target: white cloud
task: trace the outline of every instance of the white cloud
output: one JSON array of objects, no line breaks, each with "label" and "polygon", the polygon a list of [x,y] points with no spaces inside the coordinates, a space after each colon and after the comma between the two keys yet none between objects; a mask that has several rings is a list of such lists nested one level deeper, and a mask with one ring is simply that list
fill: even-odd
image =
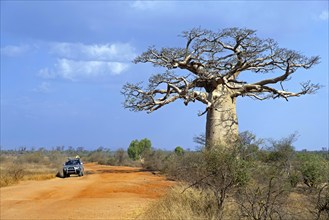
[{"label": "white cloud", "polygon": [[127,43],[105,44],[93,44],[89,45],[78,43],[54,43],[51,48],[51,52],[61,57],[71,59],[86,60],[109,61],[131,61],[136,56],[135,49],[131,45]]},{"label": "white cloud", "polygon": [[329,17],[329,15],[328,10],[323,10],[319,16],[320,21],[321,20],[328,21]]},{"label": "white cloud", "polygon": [[104,44],[90,44],[90,45],[79,43],[53,43],[50,48],[50,52],[57,57],[57,60],[51,68],[47,67],[39,70],[38,75],[39,76],[46,79],[52,79],[59,78],[73,81],[90,80],[95,80],[102,79],[107,76],[120,74],[128,69],[130,62],[136,57],[135,50],[130,44],[126,43]]},{"label": "white cloud", "polygon": [[22,55],[30,50],[31,47],[28,45],[24,44],[22,45],[18,45],[20,46],[14,45],[8,45],[2,48],[1,49],[1,55],[7,56],[14,57]]},{"label": "white cloud", "polygon": [[56,78],[60,78],[73,81],[90,80],[101,79],[108,76],[112,75],[116,75],[121,73],[126,70],[130,66],[126,63],[120,62],[96,61],[83,61],[79,60],[79,61],[63,58],[62,59],[58,59],[54,66],[54,68],[52,69],[45,68],[40,70],[38,75],[44,78],[52,79]]},{"label": "white cloud", "polygon": [[131,3],[131,7],[137,9],[141,10],[145,10],[154,9],[156,6],[156,2],[154,1],[141,1],[137,0],[139,1],[133,1],[135,2]]},{"label": "white cloud", "polygon": [[50,92],[50,83],[46,82],[42,82],[39,86],[38,84],[38,88],[37,86],[33,91],[42,93],[46,93]]},{"label": "white cloud", "polygon": [[39,69],[38,76],[39,76],[46,79],[52,79],[56,78],[56,76],[54,72],[49,70],[48,68],[44,68],[40,70]]}]

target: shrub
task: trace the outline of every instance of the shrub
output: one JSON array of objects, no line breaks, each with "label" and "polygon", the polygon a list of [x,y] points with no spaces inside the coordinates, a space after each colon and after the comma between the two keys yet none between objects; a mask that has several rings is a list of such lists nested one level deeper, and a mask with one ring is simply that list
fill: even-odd
[{"label": "shrub", "polygon": [[203,152],[189,152],[179,157],[176,154],[176,163],[172,166],[167,167],[166,171],[169,176],[175,179],[185,182],[190,185],[191,188],[196,187],[200,189],[206,190],[212,193],[217,209],[218,217],[220,217],[223,213],[225,202],[228,195],[230,193],[236,188],[245,184],[249,181],[248,162],[239,158],[238,156],[239,152],[234,146],[233,149],[229,148],[213,147],[212,150],[208,150]]},{"label": "shrub", "polygon": [[125,150],[124,150],[121,148],[119,149],[115,152],[114,157],[116,164],[117,165],[121,166],[125,164],[125,162],[127,159],[126,153]]},{"label": "shrub", "polygon": [[35,152],[26,152],[18,157],[19,164],[20,163],[34,163],[39,164],[44,163],[46,162],[45,158],[45,154],[42,152],[39,151]]},{"label": "shrub", "polygon": [[329,187],[328,183],[326,184],[324,184],[318,191],[314,199],[314,203],[312,204],[315,204],[314,210],[311,211],[311,212],[316,220],[325,219],[329,219]]},{"label": "shrub", "polygon": [[10,165],[4,170],[1,170],[0,177],[0,186],[2,187],[7,186],[18,183],[19,181],[23,180],[23,179],[25,175],[25,170],[24,170],[22,165],[20,164],[14,163]]},{"label": "shrub", "polygon": [[113,155],[110,155],[110,156],[107,161],[107,165],[118,166],[130,166],[134,165],[130,162],[132,162],[129,158],[127,152],[121,148],[116,151],[115,151]]},{"label": "shrub", "polygon": [[267,219],[285,219],[288,214],[284,208],[286,204],[289,193],[289,187],[287,187],[285,180],[278,176],[272,176],[263,172],[264,177],[265,176],[262,182],[257,182],[253,181],[245,187],[240,187],[236,194],[236,201],[239,207],[240,214],[240,219],[266,220]]},{"label": "shrub", "polygon": [[299,163],[299,167],[298,167],[302,175],[304,183],[305,184],[309,187],[317,187],[322,183],[329,181],[328,173],[329,167],[328,162],[320,155],[309,153],[305,153],[303,154],[299,154],[298,157]]},{"label": "shrub", "polygon": [[291,172],[292,164],[293,159],[294,161],[295,155],[295,150],[293,146],[292,147],[293,142],[297,140],[297,135],[296,133],[277,141],[275,140],[269,140],[271,146],[267,149],[269,149],[268,159],[267,162],[272,164],[272,165],[276,166],[284,171],[284,172],[289,173]]},{"label": "shrub", "polygon": [[143,166],[144,169],[155,171],[164,171],[165,167],[168,165],[171,154],[168,152],[160,150],[153,150],[146,154],[145,155]]},{"label": "shrub", "polygon": [[179,185],[172,188],[166,195],[166,196],[152,204],[141,217],[141,219],[192,219],[217,219],[218,214],[215,200],[213,195],[211,191],[197,189],[195,188],[190,188],[184,191],[188,187],[185,185]]},{"label": "shrub", "polygon": [[13,164],[9,167],[8,172],[12,177],[15,182],[17,182],[23,179],[25,174],[25,172],[23,166],[19,164],[15,163]]},{"label": "shrub", "polygon": [[182,156],[178,157],[177,155],[173,154],[168,157],[166,165],[163,170],[167,176],[171,179],[188,182],[189,183],[193,182],[201,178],[204,174],[205,161],[204,158],[203,154],[199,152],[187,152]]},{"label": "shrub", "polygon": [[128,148],[128,154],[131,159],[135,160],[142,159],[144,154],[150,151],[152,146],[151,142],[149,139],[145,138],[140,141],[136,140],[133,140],[130,144]]},{"label": "shrub", "polygon": [[210,189],[214,193],[217,203],[219,213],[223,214],[224,204],[227,197],[229,193],[231,193],[233,189],[245,185],[249,179],[248,162],[239,158],[238,157],[238,152],[235,148],[231,149],[217,147],[212,149],[211,151],[206,151],[205,156],[206,164],[204,176],[200,182],[201,187]]},{"label": "shrub", "polygon": [[184,149],[182,147],[178,146],[177,146],[174,151],[176,155],[180,156],[184,154]]},{"label": "shrub", "polygon": [[63,166],[62,168],[63,163],[67,158],[64,154],[59,151],[52,151],[48,153],[49,161],[49,167],[54,168],[55,168],[59,171],[62,171]]},{"label": "shrub", "polygon": [[85,162],[97,162],[97,163],[105,165],[109,163],[108,162],[110,158],[110,151],[107,149],[99,148],[95,151],[90,152],[85,160]]},{"label": "shrub", "polygon": [[290,183],[291,187],[297,187],[297,186],[300,181],[300,180],[299,176],[297,172],[292,172],[291,174],[290,172],[289,178],[288,176]]}]

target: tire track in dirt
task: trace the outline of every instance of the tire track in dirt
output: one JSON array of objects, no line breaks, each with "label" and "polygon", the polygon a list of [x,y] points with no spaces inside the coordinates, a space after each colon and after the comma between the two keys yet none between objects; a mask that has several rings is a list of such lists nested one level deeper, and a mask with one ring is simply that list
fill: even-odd
[{"label": "tire track in dirt", "polygon": [[124,167],[103,166],[94,164],[86,164],[85,167],[87,175],[80,177],[73,176],[69,178],[62,179],[58,178],[44,181],[26,181],[14,186],[1,188],[0,200],[0,205],[1,219],[126,219],[135,217],[152,201],[164,195],[173,182],[167,180],[163,177],[155,175],[149,172],[142,171],[138,168]]}]

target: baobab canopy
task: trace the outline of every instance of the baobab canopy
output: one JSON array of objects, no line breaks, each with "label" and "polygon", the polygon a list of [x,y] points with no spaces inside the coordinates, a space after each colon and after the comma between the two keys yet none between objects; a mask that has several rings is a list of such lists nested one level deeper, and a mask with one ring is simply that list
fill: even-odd
[{"label": "baobab canopy", "polygon": [[[134,63],[151,63],[155,66],[165,67],[165,72],[156,74],[150,77],[147,87],[141,83],[134,84],[128,83],[124,86],[122,91],[125,96],[124,107],[134,111],[143,111],[152,112],[179,99],[183,100],[185,105],[197,101],[205,104],[205,109],[200,115],[207,114],[206,131],[207,146],[213,146],[219,144],[226,144],[238,134],[238,122],[236,114],[236,98],[245,96],[260,100],[282,98],[286,100],[290,98],[315,93],[321,86],[310,82],[300,82],[300,91],[288,91],[283,84],[300,68],[308,69],[319,62],[319,56],[307,57],[296,51],[279,47],[277,42],[270,38],[264,39],[257,37],[255,30],[235,28],[222,29],[217,32],[198,28],[188,31],[184,31],[181,36],[187,41],[182,47],[157,49],[153,46],[135,59]],[[247,82],[241,79],[244,74],[261,74],[262,80]],[[185,70],[178,73],[175,69]],[[270,79],[266,73],[272,73]]]}]

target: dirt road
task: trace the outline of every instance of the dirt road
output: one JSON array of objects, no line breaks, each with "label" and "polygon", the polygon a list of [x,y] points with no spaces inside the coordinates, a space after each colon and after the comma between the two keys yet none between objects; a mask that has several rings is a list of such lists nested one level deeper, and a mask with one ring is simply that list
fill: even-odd
[{"label": "dirt road", "polygon": [[138,216],[149,203],[162,196],[173,183],[149,172],[145,172],[141,171],[137,168],[104,166],[93,164],[85,164],[86,175],[82,177],[59,178],[43,181],[29,181],[13,186],[1,188],[0,202],[1,212],[1,219],[103,219],[132,219]]}]

